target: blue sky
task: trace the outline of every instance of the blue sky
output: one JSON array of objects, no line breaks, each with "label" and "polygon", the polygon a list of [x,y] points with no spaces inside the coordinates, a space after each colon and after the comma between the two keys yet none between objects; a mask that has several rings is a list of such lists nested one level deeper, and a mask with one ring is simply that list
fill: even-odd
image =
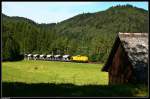
[{"label": "blue sky", "polygon": [[148,2],[2,2],[2,13],[3,13],[9,16],[18,16],[25,17],[34,21],[38,23],[55,23],[60,22],[64,20],[72,17],[78,14],[90,12],[89,13],[99,12],[97,11],[103,11],[107,9],[112,6],[121,5],[130,4],[136,7],[146,9],[144,10],[148,10]]}]

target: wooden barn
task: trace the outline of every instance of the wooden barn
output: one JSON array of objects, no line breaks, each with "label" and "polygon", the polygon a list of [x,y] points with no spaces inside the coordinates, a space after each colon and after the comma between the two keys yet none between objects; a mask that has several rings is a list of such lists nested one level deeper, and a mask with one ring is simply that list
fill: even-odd
[{"label": "wooden barn", "polygon": [[108,72],[109,76],[109,84],[115,84],[132,83],[142,83],[147,84],[148,82],[148,49],[148,33],[118,33],[118,34],[115,41],[111,51],[108,59],[106,63],[102,69],[102,71],[104,71]]}]

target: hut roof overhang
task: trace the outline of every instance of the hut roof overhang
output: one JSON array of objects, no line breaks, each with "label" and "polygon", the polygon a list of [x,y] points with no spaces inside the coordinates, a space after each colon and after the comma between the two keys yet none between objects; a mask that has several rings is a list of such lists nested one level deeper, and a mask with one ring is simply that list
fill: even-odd
[{"label": "hut roof overhang", "polygon": [[102,67],[102,71],[107,71],[108,73],[108,70],[112,63],[113,57],[119,45],[120,43],[121,45],[126,53],[127,53],[128,58],[133,67],[133,69],[138,67],[141,66],[147,66],[148,64],[148,49],[149,51],[148,46],[148,33],[118,33],[118,34],[115,41],[109,56],[107,61],[103,68]]}]

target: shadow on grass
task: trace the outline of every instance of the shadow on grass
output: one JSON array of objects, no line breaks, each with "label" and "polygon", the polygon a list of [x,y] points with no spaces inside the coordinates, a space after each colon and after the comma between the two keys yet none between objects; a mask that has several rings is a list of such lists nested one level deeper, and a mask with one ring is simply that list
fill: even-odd
[{"label": "shadow on grass", "polygon": [[140,87],[133,85],[110,85],[112,86],[104,85],[82,85],[82,86],[70,84],[63,84],[45,83],[29,84],[17,82],[3,82],[2,85],[2,96],[5,97],[106,97],[104,96],[109,97],[117,96],[126,97],[133,97],[136,92],[137,94],[136,89]]}]

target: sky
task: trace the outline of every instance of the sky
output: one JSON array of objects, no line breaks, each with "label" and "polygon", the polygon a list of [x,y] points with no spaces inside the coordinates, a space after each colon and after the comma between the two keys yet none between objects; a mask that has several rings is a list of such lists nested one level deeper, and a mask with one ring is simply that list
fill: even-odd
[{"label": "sky", "polygon": [[37,23],[55,23],[60,22],[64,20],[68,19],[76,15],[83,13],[92,13],[100,11],[103,11],[113,6],[120,5],[130,4],[136,7],[146,9],[144,10],[148,10],[148,2],[2,2],[2,13],[9,16],[18,16],[27,18],[32,20],[36,22]]}]

